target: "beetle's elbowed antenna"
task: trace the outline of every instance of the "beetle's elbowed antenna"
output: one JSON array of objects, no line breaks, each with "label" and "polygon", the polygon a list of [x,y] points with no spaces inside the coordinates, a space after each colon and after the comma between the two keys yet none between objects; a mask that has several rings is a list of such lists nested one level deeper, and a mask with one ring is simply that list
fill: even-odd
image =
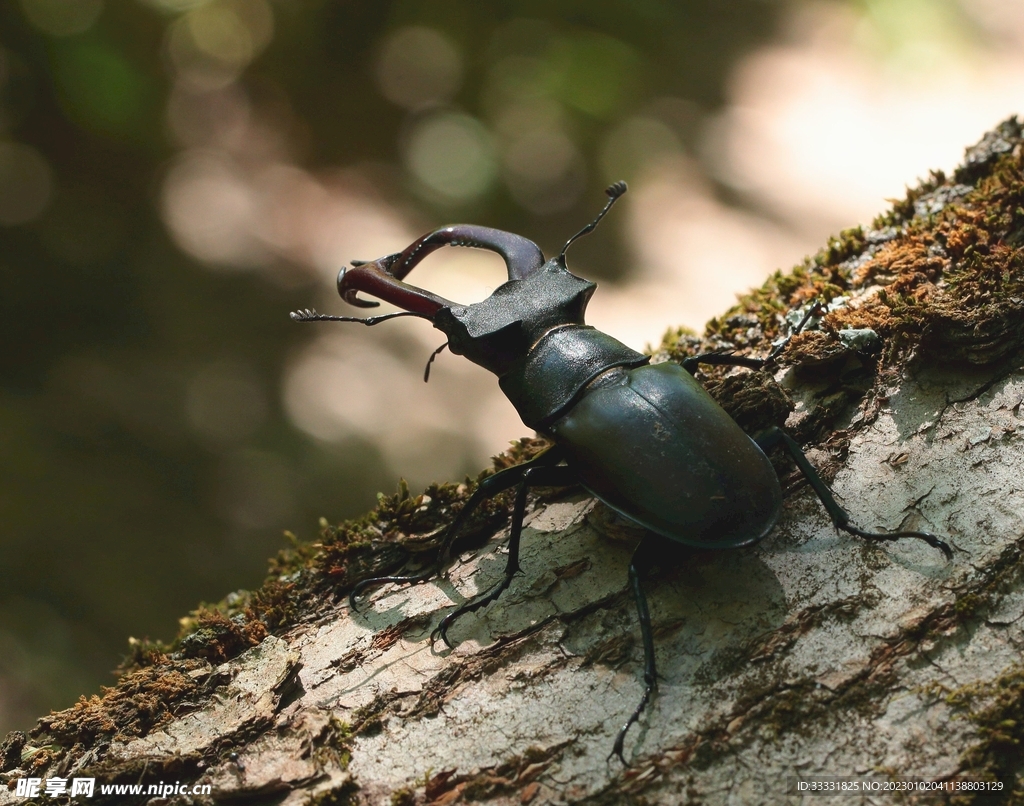
[{"label": "beetle's elbowed antenna", "polygon": [[431,353],[426,364],[423,379],[426,384],[429,380],[429,377],[432,364],[437,357],[445,348],[449,346],[449,342],[447,341]]},{"label": "beetle's elbowed antenna", "polygon": [[609,199],[605,206],[595,219],[570,238],[564,246],[559,256],[558,260],[564,267],[565,263],[565,255],[570,245],[577,240],[593,231],[601,220],[608,212],[612,206],[621,196],[625,194],[628,188],[626,182],[620,180],[607,188],[605,192]]}]

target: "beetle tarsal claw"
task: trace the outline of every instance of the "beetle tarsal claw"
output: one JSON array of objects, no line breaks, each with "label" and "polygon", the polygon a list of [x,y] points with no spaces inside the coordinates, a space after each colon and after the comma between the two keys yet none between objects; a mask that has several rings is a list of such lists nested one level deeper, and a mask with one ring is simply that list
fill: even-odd
[{"label": "beetle tarsal claw", "polygon": [[447,631],[452,622],[451,616],[455,614],[448,614],[441,622],[438,626],[431,634],[431,644],[435,643],[439,639],[450,649],[454,649],[454,646],[449,639],[447,635]]},{"label": "beetle tarsal claw", "polygon": [[652,695],[657,689],[656,683],[650,679],[646,679],[644,693],[639,704],[626,722],[619,731],[614,742],[612,751],[607,758],[609,761],[613,756],[617,756],[627,768],[629,765],[624,756],[623,750],[626,736],[631,726],[636,723],[646,707]]},{"label": "beetle tarsal claw", "polygon": [[884,541],[893,541],[905,538],[913,538],[922,540],[932,547],[941,550],[947,561],[953,561],[953,551],[949,544],[933,534],[924,532],[912,531],[903,531],[891,533],[871,533],[850,525],[838,527],[852,534],[866,539]]},{"label": "beetle tarsal claw", "polygon": [[626,760],[623,753],[622,740],[625,734],[621,734],[616,740],[612,751],[605,760],[609,763],[613,757],[618,757],[625,768],[630,766]]}]

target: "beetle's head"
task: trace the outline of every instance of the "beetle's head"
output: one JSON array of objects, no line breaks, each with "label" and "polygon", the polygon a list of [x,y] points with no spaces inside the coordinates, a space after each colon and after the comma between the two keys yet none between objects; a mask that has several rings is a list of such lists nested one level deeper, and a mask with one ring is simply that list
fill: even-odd
[{"label": "beetle's head", "polygon": [[[546,261],[538,245],[526,238],[509,232],[473,225],[451,225],[423,236],[401,252],[370,261],[352,261],[351,267],[341,269],[337,283],[340,296],[352,306],[367,308],[380,304],[358,296],[361,291],[404,309],[402,313],[364,319],[323,316],[310,311],[292,315],[298,320],[337,319],[373,324],[396,315],[412,315],[427,319],[447,335],[449,348],[501,376],[513,362],[521,358],[544,333],[558,326],[583,325],[585,308],[596,285],[568,273],[565,262],[566,250],[574,241],[592,231],[626,189],[626,182],[617,182],[606,190],[609,200],[596,218],[567,241],[560,255]],[[496,252],[505,259],[509,279],[484,301],[464,306],[404,282],[404,278],[424,257],[444,246],[476,247]]]},{"label": "beetle's head", "polygon": [[338,275],[338,292],[346,302],[358,307],[375,307],[379,303],[356,296],[361,290],[415,314],[433,319],[439,309],[459,306],[432,293],[403,282],[408,273],[428,255],[444,246],[476,247],[496,252],[505,259],[509,282],[526,280],[553,262],[565,269],[565,254],[570,245],[583,236],[593,231],[618,198],[626,192],[627,184],[621,180],[605,190],[609,200],[595,219],[568,240],[557,258],[546,262],[539,247],[527,238],[509,232],[473,225],[451,225],[434,231],[416,240],[402,252],[385,256],[373,261],[352,261],[352,268],[343,268]]}]

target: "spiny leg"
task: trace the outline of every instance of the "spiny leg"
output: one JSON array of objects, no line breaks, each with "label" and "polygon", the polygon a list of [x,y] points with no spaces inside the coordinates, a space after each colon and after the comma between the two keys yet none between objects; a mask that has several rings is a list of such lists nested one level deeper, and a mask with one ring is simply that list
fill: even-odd
[{"label": "spiny leg", "polygon": [[363,580],[354,587],[349,596],[350,605],[353,610],[357,609],[357,599],[364,591],[390,583],[399,584],[411,584],[425,581],[435,576],[450,559],[451,549],[461,530],[472,514],[482,502],[520,483],[524,474],[532,468],[553,465],[561,460],[561,453],[553,446],[523,464],[504,469],[482,480],[447,530],[436,561],[416,574],[400,576],[387,576]]},{"label": "spiny leg", "polygon": [[776,426],[754,440],[766,452],[772,447],[781,444],[794,461],[811,486],[828,513],[836,528],[866,539],[881,541],[893,541],[903,538],[916,538],[943,552],[947,560],[952,560],[953,555],[952,550],[947,543],[931,533],[912,531],[904,531],[889,533],[873,533],[864,531],[852,525],[850,516],[836,501],[830,489],[811,464],[797,443],[787,434]]},{"label": "spiny leg", "polygon": [[447,529],[436,560],[417,574],[366,579],[357,584],[349,596],[350,605],[355,609],[357,605],[356,600],[364,591],[390,583],[398,584],[415,583],[428,580],[437,574],[450,558],[452,545],[468,519],[482,502],[518,484],[526,471],[537,461],[546,456],[549,452],[545,452],[529,462],[502,470],[482,481]]},{"label": "spiny leg", "polygon": [[823,308],[820,302],[815,302],[810,307],[790,335],[779,341],[766,358],[762,359],[741,356],[730,353],[704,353],[684,359],[681,363],[682,367],[691,374],[695,374],[699,364],[726,366],[740,366],[755,370],[761,370],[766,366],[772,364],[785,348],[791,339],[802,331],[812,317],[823,315]]},{"label": "spiny leg", "polygon": [[618,732],[611,752],[608,757],[618,756],[624,766],[628,766],[623,754],[624,741],[629,728],[638,720],[657,688],[657,679],[652,626],[647,602],[643,587],[643,576],[649,569],[653,560],[653,550],[658,540],[657,536],[647,533],[635,550],[630,563],[628,574],[629,585],[632,592],[640,624],[644,655],[644,676],[645,688],[642,698],[627,721]]},{"label": "spiny leg", "polygon": [[432,642],[440,638],[449,648],[453,647],[447,636],[447,632],[456,619],[466,614],[477,610],[496,600],[510,584],[515,574],[521,570],[519,566],[519,552],[528,488],[532,486],[569,486],[578,482],[578,477],[574,470],[566,466],[533,466],[526,469],[519,481],[510,526],[509,549],[508,559],[502,580],[486,592],[458,608],[444,617],[431,636]]},{"label": "spiny leg", "polygon": [[429,382],[429,377],[432,364],[442,351],[449,346],[449,342],[447,341],[432,352],[426,364],[423,377],[425,383]]},{"label": "spiny leg", "polygon": [[741,366],[758,371],[764,367],[767,360],[735,355],[730,353],[705,353],[684,359],[680,365],[691,374],[695,374],[700,364],[726,366]]}]

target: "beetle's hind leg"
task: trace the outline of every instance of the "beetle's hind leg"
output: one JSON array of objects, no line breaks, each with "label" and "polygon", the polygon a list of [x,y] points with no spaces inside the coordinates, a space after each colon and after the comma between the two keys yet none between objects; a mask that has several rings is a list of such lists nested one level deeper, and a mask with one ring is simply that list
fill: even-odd
[{"label": "beetle's hind leg", "polygon": [[754,441],[766,452],[773,447],[781,444],[794,461],[816,494],[828,513],[836,528],[866,539],[880,541],[893,541],[904,538],[920,539],[929,545],[942,551],[947,560],[952,560],[953,555],[952,550],[946,542],[931,533],[914,531],[904,531],[889,533],[873,533],[864,531],[852,525],[850,516],[836,501],[830,489],[811,464],[797,443],[787,434],[777,427],[773,427]]},{"label": "beetle's hind leg", "polygon": [[624,766],[628,766],[623,753],[625,737],[629,729],[639,718],[645,709],[651,697],[657,691],[657,679],[652,626],[646,597],[643,587],[643,577],[652,565],[653,550],[659,538],[648,532],[635,550],[630,562],[628,574],[629,586],[634,598],[641,630],[641,634],[644,651],[644,679],[645,687],[643,696],[631,715],[618,732],[611,752],[608,757],[617,756]]},{"label": "beetle's hind leg", "polygon": [[453,646],[447,636],[447,632],[455,621],[464,614],[475,611],[496,600],[510,584],[515,574],[521,570],[519,566],[519,552],[528,488],[532,486],[569,486],[578,482],[578,478],[574,470],[566,466],[532,466],[526,468],[522,473],[518,484],[511,522],[508,549],[508,558],[502,580],[485,593],[479,596],[445,616],[432,634],[432,640],[440,639],[449,647]]},{"label": "beetle's hind leg", "polygon": [[549,448],[523,464],[504,469],[482,480],[447,530],[436,560],[421,571],[411,575],[379,577],[363,580],[354,587],[349,596],[350,605],[353,610],[357,609],[359,596],[367,591],[390,583],[399,584],[412,584],[428,580],[436,576],[449,561],[453,544],[469,519],[482,502],[520,483],[524,475],[532,468],[557,464],[562,455],[554,448]]}]

